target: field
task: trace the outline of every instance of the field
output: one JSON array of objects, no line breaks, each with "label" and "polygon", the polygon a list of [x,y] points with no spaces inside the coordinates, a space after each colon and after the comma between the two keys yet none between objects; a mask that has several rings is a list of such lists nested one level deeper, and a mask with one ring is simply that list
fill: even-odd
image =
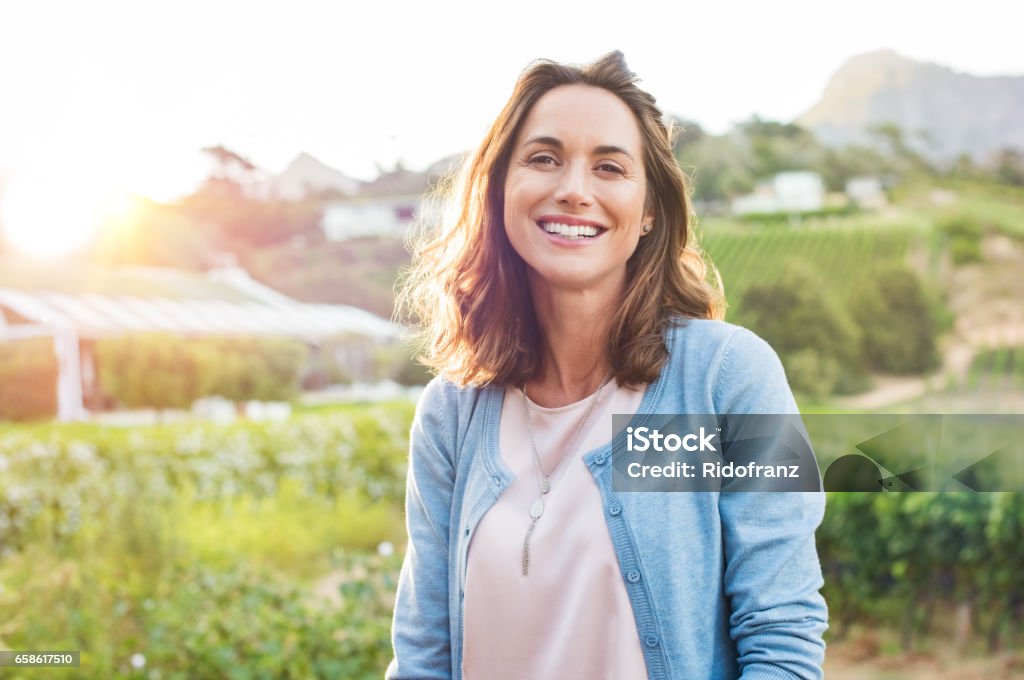
[{"label": "field", "polygon": [[[253,678],[270,677],[378,677],[389,656],[388,632],[394,584],[404,538],[401,509],[407,429],[413,405],[403,402],[299,415],[284,424],[244,424],[226,427],[186,424],[125,429],[86,425],[41,425],[0,427],[0,649],[82,649],[82,670],[67,677]],[[34,669],[5,673],[5,677],[39,678]]]},{"label": "field", "polygon": [[[400,401],[302,410],[281,423],[242,422],[226,426],[190,421],[126,429],[92,424],[0,424],[0,649],[82,649],[83,668],[63,676],[93,678],[379,678],[390,657],[388,637],[394,589],[406,541],[401,508],[412,403]],[[818,538],[830,611],[828,676],[844,680],[1021,677],[1024,673],[1024,494],[832,493]],[[795,262],[819,272],[823,294],[840,307],[875,271],[895,263],[908,263],[950,309],[941,368],[925,376],[876,376],[878,386],[862,401],[802,402],[805,412],[847,410],[889,413],[1024,412],[1024,307],[1022,294],[1024,202],[966,187],[956,205],[934,205],[928,189],[909,187],[900,206],[883,214],[814,219],[788,226],[709,221],[701,227],[702,245],[719,270],[731,303],[729,320],[743,317],[741,297],[754,283],[773,280]],[[953,263],[948,241],[931,226],[949,212],[971,215],[983,229],[976,260]],[[36,670],[9,671],[3,677],[43,678]]]},{"label": "field", "polygon": [[847,221],[835,221],[831,223],[796,227],[780,226],[751,227],[709,226],[703,233],[701,244],[718,270],[730,305],[730,314],[740,314],[740,301],[750,285],[776,279],[785,269],[798,264],[813,267],[820,275],[824,292],[843,305],[853,292],[876,272],[889,266],[905,262],[912,245],[926,246],[925,232],[912,226],[863,224]]},{"label": "field", "polygon": [[[288,423],[217,426],[188,423],[125,430],[99,426],[11,426],[0,429],[0,545],[0,647],[84,650],[83,668],[69,677],[328,677],[377,678],[389,657],[388,629],[404,536],[401,513],[409,402],[324,409],[298,415]],[[853,664],[861,670],[902,649],[925,655],[945,636],[968,656],[1024,646],[1024,552],[1024,494],[830,494],[826,519],[817,535],[833,622],[828,638],[841,662],[866,644],[862,628],[896,631],[878,643],[877,658]],[[935,613],[967,607],[972,625],[965,632],[934,625]],[[32,678],[32,670],[8,677]]]}]

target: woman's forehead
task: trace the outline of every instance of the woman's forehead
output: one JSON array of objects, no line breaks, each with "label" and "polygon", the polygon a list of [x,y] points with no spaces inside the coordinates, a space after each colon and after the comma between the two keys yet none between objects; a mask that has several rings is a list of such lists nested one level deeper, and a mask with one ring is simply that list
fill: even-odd
[{"label": "woman's forehead", "polygon": [[605,89],[586,85],[564,85],[555,88],[544,94],[531,109],[518,134],[517,145],[522,145],[538,138],[554,138],[567,147],[580,144],[590,147],[621,147],[637,157],[642,147],[642,140],[639,126],[632,111],[619,97]]}]

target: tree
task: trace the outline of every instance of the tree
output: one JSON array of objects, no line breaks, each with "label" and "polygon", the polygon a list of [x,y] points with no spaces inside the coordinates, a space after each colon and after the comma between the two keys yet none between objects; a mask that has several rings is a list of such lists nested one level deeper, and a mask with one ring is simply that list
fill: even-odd
[{"label": "tree", "polygon": [[921,373],[935,368],[941,363],[937,347],[938,326],[927,296],[919,278],[914,272],[904,267],[896,267],[882,271],[876,275],[871,283],[855,293],[850,306],[861,329],[863,353],[870,366],[877,370],[895,373]]},{"label": "tree", "polygon": [[844,310],[832,304],[824,290],[823,282],[817,272],[803,262],[793,261],[778,280],[755,285],[748,289],[741,299],[743,322],[767,341],[780,355],[794,391],[820,398],[835,392],[851,392],[862,386],[864,379],[861,357],[859,330]]},{"label": "tree", "polygon": [[996,161],[995,176],[997,181],[1014,186],[1024,186],[1024,153],[1018,150],[1012,149],[1003,149],[997,156]]}]

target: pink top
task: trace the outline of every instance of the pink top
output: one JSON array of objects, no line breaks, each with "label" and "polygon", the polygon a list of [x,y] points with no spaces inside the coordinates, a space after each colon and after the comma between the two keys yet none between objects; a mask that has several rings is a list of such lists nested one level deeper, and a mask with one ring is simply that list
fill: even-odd
[{"label": "pink top", "polygon": [[[644,392],[618,387],[613,382],[605,387],[567,460],[552,476],[550,493],[544,496],[545,509],[530,538],[529,575],[522,576],[522,548],[530,522],[530,508],[539,495],[538,478],[527,427],[521,391],[507,387],[500,420],[499,447],[503,461],[516,478],[479,522],[469,546],[465,595],[463,675],[468,680],[584,680],[629,680],[647,677],[639,636],[606,523],[598,487],[581,456],[612,440],[612,413],[636,413]],[[563,454],[588,407],[591,397],[559,408],[544,408],[531,403],[531,421],[543,468],[550,472]]]}]

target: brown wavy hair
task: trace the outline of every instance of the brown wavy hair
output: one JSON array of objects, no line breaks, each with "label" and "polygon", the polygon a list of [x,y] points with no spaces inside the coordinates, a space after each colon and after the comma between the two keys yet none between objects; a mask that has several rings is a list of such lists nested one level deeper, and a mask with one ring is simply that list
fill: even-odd
[{"label": "brown wavy hair", "polygon": [[548,91],[563,85],[582,84],[605,89],[620,98],[633,111],[642,134],[647,181],[646,212],[654,215],[653,227],[627,262],[627,287],[611,325],[607,349],[614,377],[619,384],[639,385],[655,380],[668,355],[662,336],[669,326],[684,318],[722,318],[724,302],[716,271],[709,283],[708,267],[691,237],[691,211],[685,177],[673,154],[671,127],[666,124],[653,96],[640,89],[621,52],[613,52],[584,67],[543,60],[534,62],[521,75],[512,94],[475,153],[467,158],[457,178],[438,191],[439,196],[449,195],[447,214],[438,226],[413,238],[413,261],[399,294],[399,309],[422,329],[422,361],[458,385],[522,385],[538,371],[542,339],[532,302],[525,264],[508,241],[504,226],[504,185],[516,135],[534,104]]}]

